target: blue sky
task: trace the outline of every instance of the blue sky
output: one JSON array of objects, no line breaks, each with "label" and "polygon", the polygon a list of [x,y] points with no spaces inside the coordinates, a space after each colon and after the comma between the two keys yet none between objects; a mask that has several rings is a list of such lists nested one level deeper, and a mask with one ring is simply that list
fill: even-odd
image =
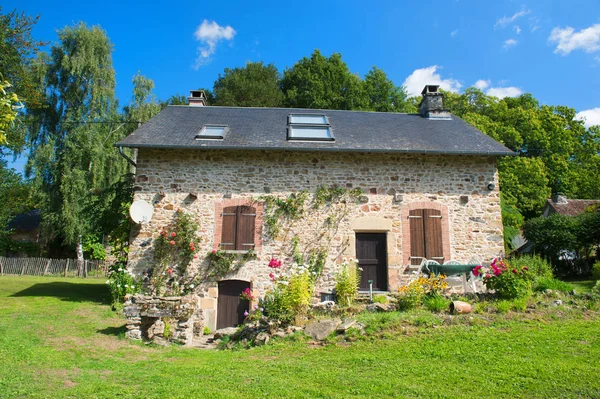
[{"label": "blue sky", "polygon": [[362,76],[374,65],[384,70],[397,85],[404,84],[414,93],[427,83],[439,83],[443,88],[459,91],[475,84],[491,94],[502,96],[530,92],[544,104],[569,105],[587,116],[589,122],[600,123],[600,4],[597,0],[552,1],[548,0],[528,1],[425,0],[419,1],[306,1],[285,6],[285,2],[237,1],[160,2],[149,0],[140,5],[124,1],[89,1],[9,0],[4,2],[3,13],[15,8],[41,17],[33,32],[36,38],[55,42],[57,29],[81,21],[104,28],[114,45],[113,61],[117,75],[117,95],[122,106],[131,99],[131,78],[138,71],[155,81],[157,96],[162,99],[200,87],[210,87],[224,68],[242,66],[248,61],[272,62],[282,71],[317,48],[327,55],[339,51],[351,70]]}]

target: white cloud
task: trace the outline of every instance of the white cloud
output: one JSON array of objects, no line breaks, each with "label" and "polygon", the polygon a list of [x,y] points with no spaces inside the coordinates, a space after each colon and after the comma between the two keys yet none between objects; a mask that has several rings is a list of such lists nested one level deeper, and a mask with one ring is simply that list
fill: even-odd
[{"label": "white cloud", "polygon": [[221,26],[214,21],[209,21],[205,19],[200,26],[199,25],[194,33],[195,39],[201,43],[197,50],[197,56],[194,69],[197,69],[201,66],[209,62],[211,55],[215,53],[217,44],[224,40],[229,41],[233,39],[236,33],[236,31],[230,26]]},{"label": "white cloud", "polygon": [[516,33],[517,35],[521,33],[521,28],[517,25],[516,24],[513,28],[513,29]]},{"label": "white cloud", "polygon": [[474,87],[480,90],[484,90],[490,86],[491,82],[490,80],[478,80],[474,85]]},{"label": "white cloud", "polygon": [[459,30],[457,29],[453,31],[449,34],[451,35],[449,36],[454,37],[458,34]]},{"label": "white cloud", "polygon": [[441,67],[435,65],[424,68],[417,69],[410,74],[404,81],[403,85],[406,89],[409,96],[419,96],[425,85],[439,85],[441,89],[453,92],[458,92],[462,86],[459,81],[452,79],[443,79],[439,73],[436,73],[436,70]]},{"label": "white cloud", "polygon": [[529,25],[530,29],[531,32],[535,32],[536,30],[540,29],[540,19],[536,17],[530,17],[528,21],[529,21]]},{"label": "white cloud", "polygon": [[576,32],[574,28],[570,27],[563,28],[556,27],[553,29],[548,39],[550,42],[558,44],[554,52],[559,54],[566,55],[575,50],[580,49],[588,53],[594,52],[600,50],[600,23]]},{"label": "white cloud", "polygon": [[514,39],[507,39],[509,40],[505,40],[503,44],[503,48],[504,50],[508,50],[510,48],[514,46],[518,43],[518,41]]},{"label": "white cloud", "polygon": [[584,125],[588,128],[596,125],[600,125],[600,107],[595,108],[578,112],[576,115],[576,119],[584,120]]},{"label": "white cloud", "polygon": [[521,17],[527,15],[531,13],[531,11],[524,8],[522,10],[516,13],[509,17],[507,16],[503,16],[502,18],[498,19],[494,27],[494,28],[503,27],[504,27]]},{"label": "white cloud", "polygon": [[500,98],[511,97],[516,97],[522,94],[522,90],[519,88],[512,86],[508,87],[493,87],[487,90],[486,94]]}]

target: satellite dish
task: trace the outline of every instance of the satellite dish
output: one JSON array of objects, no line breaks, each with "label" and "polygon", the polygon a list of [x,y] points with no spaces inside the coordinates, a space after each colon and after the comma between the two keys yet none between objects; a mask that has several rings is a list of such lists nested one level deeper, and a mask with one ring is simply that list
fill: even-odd
[{"label": "satellite dish", "polygon": [[137,224],[141,224],[148,223],[151,219],[153,215],[153,206],[147,202],[143,200],[137,200],[132,203],[129,211],[131,219]]}]

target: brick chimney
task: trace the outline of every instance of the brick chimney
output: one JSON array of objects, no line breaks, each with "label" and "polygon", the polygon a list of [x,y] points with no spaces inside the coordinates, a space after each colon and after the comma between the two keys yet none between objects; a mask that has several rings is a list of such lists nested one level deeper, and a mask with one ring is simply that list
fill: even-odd
[{"label": "brick chimney", "polygon": [[426,85],[422,92],[422,99],[419,108],[419,113],[424,117],[431,119],[439,119],[444,120],[451,119],[451,115],[443,106],[443,94],[439,92],[439,85]]},{"label": "brick chimney", "polygon": [[190,92],[190,96],[188,97],[189,105],[190,106],[206,106],[206,96],[203,90],[191,90]]}]

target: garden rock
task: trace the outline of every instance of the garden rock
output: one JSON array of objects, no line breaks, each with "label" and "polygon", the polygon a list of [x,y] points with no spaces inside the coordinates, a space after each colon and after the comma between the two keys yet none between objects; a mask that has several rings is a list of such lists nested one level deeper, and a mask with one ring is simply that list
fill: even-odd
[{"label": "garden rock", "polygon": [[264,332],[260,332],[256,337],[254,340],[254,345],[258,346],[263,345],[268,343],[270,339],[270,335],[268,333]]},{"label": "garden rock", "polygon": [[308,324],[305,329],[305,334],[312,336],[316,340],[321,341],[327,338],[331,333],[335,331],[338,326],[342,323],[340,319],[326,319],[324,320],[314,321]]},{"label": "garden rock", "polygon": [[220,339],[225,336],[230,335],[231,335],[237,332],[237,328],[233,327],[228,327],[226,328],[220,329],[214,332],[214,339]]},{"label": "garden rock", "polygon": [[356,320],[352,319],[348,319],[343,322],[343,323],[339,325],[336,329],[337,332],[345,333],[348,329],[356,325]]},{"label": "garden rock", "polygon": [[559,306],[563,305],[563,301],[561,300],[556,300],[553,302],[553,306]]},{"label": "garden rock", "polygon": [[393,310],[393,306],[388,305],[379,303],[373,303],[366,306],[366,310],[372,312],[387,312]]},{"label": "garden rock", "polygon": [[335,306],[335,302],[333,301],[323,301],[318,303],[313,306],[314,309],[325,310],[330,310],[334,308]]}]

